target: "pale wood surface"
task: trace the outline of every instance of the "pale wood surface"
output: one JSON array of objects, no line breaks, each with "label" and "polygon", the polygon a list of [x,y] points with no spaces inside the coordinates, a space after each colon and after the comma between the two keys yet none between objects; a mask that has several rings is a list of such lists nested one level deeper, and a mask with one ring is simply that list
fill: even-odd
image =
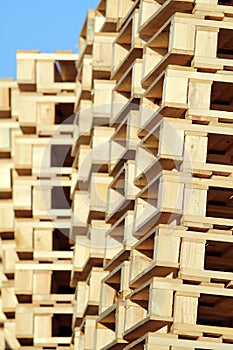
[{"label": "pale wood surface", "polygon": [[79,38],[79,55],[66,49],[44,54],[37,50],[17,51],[17,79],[0,79],[0,86],[0,282],[1,287],[0,310],[0,348],[31,350],[55,349],[60,350],[130,350],[178,350],[185,349],[231,350],[233,341],[232,322],[233,271],[232,266],[233,242],[233,129],[232,48],[233,12],[232,1],[200,0],[99,0],[97,8],[88,11]]}]

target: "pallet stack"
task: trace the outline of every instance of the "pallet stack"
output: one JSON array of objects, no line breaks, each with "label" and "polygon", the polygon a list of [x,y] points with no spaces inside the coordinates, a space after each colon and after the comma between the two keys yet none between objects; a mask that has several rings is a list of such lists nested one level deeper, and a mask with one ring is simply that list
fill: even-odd
[{"label": "pallet stack", "polygon": [[70,233],[70,238],[74,243],[73,265],[71,279],[71,286],[76,288],[73,318],[73,330],[72,344],[76,350],[83,346],[88,349],[93,349],[95,345],[94,336],[96,321],[98,317],[101,281],[108,274],[103,268],[103,263],[105,252],[105,235],[110,226],[105,220],[105,216],[108,199],[108,187],[112,179],[108,172],[110,141],[115,129],[109,126],[109,120],[111,109],[112,90],[116,82],[110,80],[112,59],[112,46],[116,36],[117,8],[117,1],[110,4],[101,1],[96,11],[90,9],[80,35],[78,71],[76,82],[75,123],[75,141],[72,148],[72,153],[74,157],[71,194],[72,202],[72,227]]},{"label": "pallet stack", "polygon": [[71,167],[73,159],[71,155],[71,147],[73,143],[73,113],[75,98],[76,63],[78,56],[70,52],[57,52],[53,54],[41,54],[35,51],[31,52],[17,52],[17,81],[4,80],[0,82],[0,113],[1,153],[0,229],[2,241],[2,273],[2,310],[4,314],[0,321],[4,324],[4,335],[1,339],[1,349],[69,349],[70,347],[74,291],[69,285],[72,266],[72,254],[69,236],[71,212],[69,195],[71,184]]},{"label": "pallet stack", "polygon": [[71,284],[76,288],[74,308],[72,344],[76,350],[125,349],[187,350],[202,349],[210,350],[231,349],[233,342],[232,320],[233,314],[232,290],[233,222],[233,161],[233,87],[232,20],[233,8],[231,2],[203,1],[101,0],[96,10],[89,11],[80,38],[80,42],[75,111],[76,139],[72,151],[75,160],[72,177],[72,194],[73,220],[70,235],[75,241]]},{"label": "pallet stack", "polygon": [[17,81],[0,80],[0,158],[1,167],[0,214],[2,287],[0,321],[1,348],[10,349],[64,350],[71,348],[78,350],[151,350],[230,350],[233,346],[233,237],[233,56],[232,45],[233,23],[233,3],[229,0],[100,0],[96,10],[89,10],[79,37],[79,56],[69,53],[40,54],[36,52],[18,52]]}]

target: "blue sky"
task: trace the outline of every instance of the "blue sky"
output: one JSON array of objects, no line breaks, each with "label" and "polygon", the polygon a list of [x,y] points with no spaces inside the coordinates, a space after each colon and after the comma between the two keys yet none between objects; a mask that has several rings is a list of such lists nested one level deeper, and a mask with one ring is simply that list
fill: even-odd
[{"label": "blue sky", "polygon": [[15,59],[16,50],[38,49],[42,52],[52,52],[56,50],[68,49],[77,52],[78,35],[80,31],[88,9],[97,7],[99,0],[68,0],[64,1],[60,0],[38,0],[34,1],[30,0],[1,0],[0,13],[0,78],[7,77],[15,77],[16,65],[16,57]]}]

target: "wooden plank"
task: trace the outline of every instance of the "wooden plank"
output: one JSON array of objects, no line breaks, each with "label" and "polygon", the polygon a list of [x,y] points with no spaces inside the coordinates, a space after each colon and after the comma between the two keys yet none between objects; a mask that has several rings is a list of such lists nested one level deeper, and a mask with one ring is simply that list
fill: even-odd
[{"label": "wooden plank", "polygon": [[173,0],[100,0],[96,10],[89,10],[80,34],[79,55],[66,50],[43,55],[36,51],[17,51],[17,80],[0,80],[0,231],[2,240],[0,244],[0,283],[2,291],[0,319],[2,326],[0,332],[5,338],[6,344],[0,339],[0,348],[29,349],[55,348],[62,350],[72,347],[77,350],[108,349],[166,350],[170,349],[231,349],[233,340],[231,327],[232,309],[232,198],[233,114],[231,34],[232,36],[232,6],[208,0],[206,4],[200,2]]}]

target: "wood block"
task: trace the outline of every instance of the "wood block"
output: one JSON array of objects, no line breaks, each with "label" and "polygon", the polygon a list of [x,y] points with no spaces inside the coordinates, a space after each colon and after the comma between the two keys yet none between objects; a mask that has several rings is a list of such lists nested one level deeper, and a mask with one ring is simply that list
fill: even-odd
[{"label": "wood block", "polygon": [[190,52],[194,53],[195,39],[195,27],[194,23],[188,21],[188,20],[184,22],[183,20],[175,17],[171,29],[169,44],[169,51],[172,50],[177,51],[182,53],[189,52]]},{"label": "wood block", "polygon": [[131,96],[137,97],[143,94],[144,91],[141,85],[142,69],[142,60],[137,58],[133,67],[132,75],[132,79]]},{"label": "wood block", "polygon": [[20,84],[35,84],[36,82],[36,64],[35,60],[31,59],[18,59],[17,62],[17,79]]},{"label": "wood block", "polygon": [[0,205],[0,232],[13,232],[14,223],[14,219],[13,202],[10,200],[1,200]]},{"label": "wood block", "polygon": [[17,269],[15,273],[15,293],[18,294],[22,294],[31,295],[32,293],[32,287],[33,274],[32,270],[23,270]]},{"label": "wood block", "polygon": [[76,329],[74,332],[72,341],[71,345],[72,344],[74,348],[74,350],[77,350],[81,348],[82,350],[84,347],[84,336],[82,332],[80,331],[82,330]]},{"label": "wood block", "polygon": [[10,166],[6,166],[9,164],[4,164],[4,163],[0,161],[0,175],[1,181],[0,188],[0,192],[11,192],[11,170]]},{"label": "wood block", "polygon": [[34,251],[39,251],[37,252],[44,251],[52,251],[53,234],[53,230],[49,229],[34,229],[33,240]]},{"label": "wood block", "polygon": [[105,257],[104,256],[105,244],[105,239],[107,230],[109,230],[110,226],[111,225],[107,224],[102,220],[91,220],[91,223],[89,227],[89,234],[88,232],[90,239],[90,252],[93,257],[95,256],[101,258]]},{"label": "wood block", "polygon": [[27,169],[31,168],[32,160],[32,145],[28,142],[29,140],[22,138],[16,138],[15,141],[15,167],[18,168],[23,169]]},{"label": "wood block", "polygon": [[106,0],[106,15],[105,13],[106,18],[108,18],[113,21],[116,17],[118,12],[118,3],[117,5],[116,1],[112,0],[108,0],[107,2]]},{"label": "wood block", "polygon": [[33,193],[33,215],[36,216],[45,216],[49,215],[49,210],[50,210],[52,206],[51,189],[48,185],[47,189],[46,187],[35,187],[34,185],[32,195]]},{"label": "wood block", "polygon": [[20,101],[21,95],[19,89],[15,87],[16,88],[13,88],[12,87],[10,96],[11,100],[11,115],[12,117],[16,117],[18,118],[20,110]]},{"label": "wood block", "polygon": [[94,348],[95,345],[96,347],[97,341],[95,338],[96,319],[96,317],[92,316],[91,316],[85,318],[85,326],[84,343],[84,349],[90,349]]},{"label": "wood block", "polygon": [[15,265],[18,260],[18,257],[15,250],[15,242],[12,240],[6,240],[3,244],[2,250],[3,249],[2,253],[3,259],[3,272],[6,274],[14,274],[15,270]]},{"label": "wood block", "polygon": [[86,90],[84,91],[91,90],[92,88],[92,60],[93,60],[91,56],[89,55],[85,55],[83,59],[82,68],[82,90]]},{"label": "wood block", "polygon": [[33,276],[33,294],[37,294],[36,295],[40,294],[45,295],[49,295],[51,292],[51,278],[52,272],[50,271],[34,271]]},{"label": "wood block", "polygon": [[124,0],[120,0],[118,3],[118,16],[119,20],[118,21],[125,17],[125,16],[129,11],[134,4],[134,1],[130,0],[131,1]]},{"label": "wood block", "polygon": [[150,315],[171,317],[173,312],[173,291],[167,290],[152,289],[150,290],[149,301],[149,311]]},{"label": "wood block", "polygon": [[140,9],[140,20],[141,18],[139,25],[140,26],[139,28],[143,26],[152,15],[154,13],[159,9],[161,5],[158,3],[156,3],[152,0],[146,0],[141,4]]},{"label": "wood block", "polygon": [[117,117],[119,117],[120,113],[129,104],[129,94],[123,94],[115,90],[113,90],[112,95],[113,93],[112,100],[112,105],[111,116],[110,120],[111,124],[118,123],[119,123],[119,121]]},{"label": "wood block", "polygon": [[174,322],[180,323],[191,324],[196,324],[197,319],[198,299],[197,297],[181,296],[177,294],[176,293],[174,300]]},{"label": "wood block", "polygon": [[34,330],[33,313],[33,309],[31,308],[26,308],[20,307],[18,308],[17,308],[15,317],[16,323],[16,337],[20,339],[21,338],[33,338]]},{"label": "wood block", "polygon": [[101,120],[104,125],[107,117],[107,121],[109,118],[109,116],[111,112],[112,92],[113,88],[115,85],[115,81],[101,80],[94,79],[94,101],[93,108],[94,106],[93,114],[94,120],[96,124],[100,124],[101,126]]},{"label": "wood block", "polygon": [[48,103],[38,102],[36,105],[37,123],[39,125],[53,125],[55,122],[55,104],[53,103]]},{"label": "wood block", "polygon": [[126,341],[123,341],[123,337],[122,337],[124,330],[125,313],[125,309],[124,305],[119,302],[116,312],[116,319],[115,323],[116,325],[116,329],[115,334],[116,332],[116,337],[117,341],[119,338],[119,343],[122,343]]},{"label": "wood block", "polygon": [[35,341],[39,340],[41,338],[50,338],[52,334],[52,327],[51,316],[49,315],[35,315],[34,318],[34,333]]},{"label": "wood block", "polygon": [[[80,182],[87,182],[89,178],[92,164],[92,150],[90,146],[88,145],[80,145],[74,161],[77,165],[77,181]],[[83,186],[85,189],[86,185],[85,187],[83,183]]]},{"label": "wood block", "polygon": [[99,312],[100,314],[113,305],[116,299],[116,291],[112,286],[102,282],[101,284],[100,301]]},{"label": "wood block", "polygon": [[142,320],[146,317],[147,313],[146,309],[145,309],[133,302],[129,300],[126,300],[125,303],[126,312],[125,315],[125,324],[124,331],[126,331]]},{"label": "wood block", "polygon": [[23,126],[35,126],[36,124],[36,103],[35,101],[25,100],[24,101],[22,97],[19,107],[19,123]]},{"label": "wood block", "polygon": [[32,199],[32,191],[30,183],[28,184],[24,184],[23,181],[18,181],[18,183],[16,178],[15,180],[13,190],[14,209],[16,210],[23,211],[30,211],[32,208],[31,197]]},{"label": "wood block", "polygon": [[108,187],[112,179],[112,178],[107,175],[99,173],[98,174],[93,173],[91,176],[90,191],[90,206],[91,210],[105,213],[106,211],[107,199]]},{"label": "wood block", "polygon": [[114,131],[114,129],[112,128],[101,126],[100,127],[96,126],[93,131],[92,146],[92,163],[100,166],[104,164],[104,163],[108,163],[109,159],[110,143],[110,139]]},{"label": "wood block", "polygon": [[190,186],[186,185],[184,189],[184,214],[187,215],[191,215],[204,216],[206,215],[207,195],[207,190],[203,189],[199,189],[193,188]]},{"label": "wood block", "polygon": [[105,71],[103,72],[109,71],[110,73],[112,61],[111,63],[112,53],[112,44],[115,38],[115,34],[111,33],[95,33],[93,47],[93,69],[97,71]]},{"label": "wood block", "polygon": [[75,315],[74,313],[75,318],[82,318],[84,315],[85,310],[87,305],[88,299],[89,286],[88,286],[86,282],[80,281],[77,284],[76,291],[75,310]]},{"label": "wood block", "polygon": [[89,214],[89,205],[90,201],[89,197],[88,192],[76,192],[74,193],[73,206],[73,210],[72,225],[74,226],[78,226],[83,227],[87,225],[88,218]]},{"label": "wood block", "polygon": [[[188,80],[186,77],[177,77],[167,76],[165,80],[164,81],[163,94],[162,99],[162,103],[167,104],[165,103],[172,104],[177,104],[185,107],[187,103]],[[175,89],[173,88],[176,87]]]},{"label": "wood block", "polygon": [[95,341],[96,347],[100,349],[104,347],[105,345],[110,343],[114,340],[115,336],[115,332],[114,331],[110,329],[106,326],[102,324],[98,324],[97,326],[96,333],[96,337]]},{"label": "wood block", "polygon": [[132,280],[137,276],[143,271],[149,267],[150,267],[152,263],[152,259],[147,256],[141,252],[135,249],[133,249],[132,251],[131,249],[131,253],[130,260],[131,258],[130,275],[130,280]]},{"label": "wood block", "polygon": [[[137,198],[135,201],[135,213],[134,230],[137,232],[144,224],[148,222],[151,217],[154,217],[157,212],[155,205],[156,204],[151,201],[152,202],[149,202],[141,198]],[[147,231],[148,232],[151,227],[149,227]]]},{"label": "wood block", "polygon": [[210,81],[200,81],[190,80],[189,85],[188,99],[188,103],[190,108],[205,109],[210,109],[210,100],[211,88],[212,82]]},{"label": "wood block", "polygon": [[205,253],[205,240],[203,241],[194,241],[183,238],[182,241],[181,247],[180,264],[181,268],[200,269],[204,269]]},{"label": "wood block", "polygon": [[180,156],[180,158],[183,154],[184,132],[183,130],[179,130],[176,126],[171,124],[168,120],[164,120],[162,124],[160,133],[159,138],[159,143],[158,156],[159,154],[162,158],[163,155],[176,156]]},{"label": "wood block", "polygon": [[48,143],[44,145],[36,144],[33,145],[32,150],[32,171],[34,175],[41,174],[41,173],[45,168],[49,168],[51,165],[51,151],[52,147],[49,143],[49,140],[48,139]]},{"label": "wood block", "polygon": [[200,57],[213,58],[211,57],[216,58],[217,52],[218,39],[218,35],[219,29],[217,28],[205,27],[197,26],[196,34],[195,51],[195,56]]},{"label": "wood block", "polygon": [[55,78],[54,65],[54,61],[41,61],[37,60],[36,65],[36,80],[37,84],[50,84],[54,82]]},{"label": "wood block", "polygon": [[158,207],[161,211],[170,210],[168,211],[178,210],[182,210],[183,204],[183,199],[184,185],[181,183],[173,183],[168,181],[167,182],[165,178],[160,180],[159,190],[158,195]]},{"label": "wood block", "polygon": [[172,236],[168,233],[164,235],[162,235],[156,236],[154,242],[154,261],[168,263],[168,262],[173,263],[178,263],[180,246],[180,239],[181,238]]},{"label": "wood block", "polygon": [[31,227],[24,227],[22,224],[22,227],[19,223],[18,226],[16,223],[15,235],[16,249],[19,251],[32,251],[33,249],[33,228]]},{"label": "wood block", "polygon": [[204,136],[199,136],[191,135],[187,134],[185,137],[184,154],[184,161],[189,162],[197,162],[204,163],[206,162],[207,154],[208,141],[208,137]]},{"label": "wood block", "polygon": [[[95,27],[95,10],[91,9],[89,9],[87,15],[86,20],[82,29],[81,34],[80,36],[85,38],[87,43],[91,42],[93,39]],[[81,55],[81,52],[80,53]]]},{"label": "wood block", "polygon": [[5,111],[9,111],[10,109],[10,89],[7,87],[1,87],[0,85],[0,112]]},{"label": "wood block", "polygon": [[6,282],[2,287],[2,308],[4,312],[10,312],[14,311],[16,306],[18,302],[16,296],[15,297],[15,292],[14,285],[11,284]]},{"label": "wood block", "polygon": [[11,157],[15,157],[15,150],[17,143],[14,141],[16,140],[18,136],[22,136],[22,131],[19,129],[12,129],[10,135],[10,141],[11,153]]},{"label": "wood block", "polygon": [[92,101],[86,100],[81,100],[79,106],[79,110],[77,114],[77,126],[75,129],[75,141],[78,141],[79,137],[84,136],[90,136],[91,129],[93,120],[93,114],[92,105]]},{"label": "wood block", "polygon": [[1,124],[0,127],[0,151],[1,151],[5,150],[10,151],[11,143],[10,133],[10,129],[8,128],[1,127]]},{"label": "wood block", "polygon": [[98,305],[100,297],[100,292],[101,280],[106,276],[108,272],[103,271],[102,268],[93,268],[90,274],[89,279],[89,294],[88,299],[89,297],[89,303],[97,303],[97,305]]},{"label": "wood block", "polygon": [[82,271],[85,266],[87,262],[89,257],[90,249],[87,238],[84,236],[83,238],[79,236],[80,237],[76,237],[75,248],[74,252],[73,265],[75,270]]}]

